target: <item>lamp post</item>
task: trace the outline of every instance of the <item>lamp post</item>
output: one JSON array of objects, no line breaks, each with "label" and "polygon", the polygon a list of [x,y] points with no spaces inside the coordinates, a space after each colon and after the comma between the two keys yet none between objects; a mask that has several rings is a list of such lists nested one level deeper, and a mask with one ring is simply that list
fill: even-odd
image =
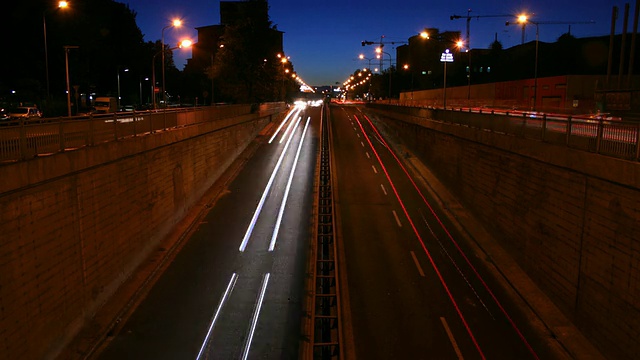
[{"label": "lamp post", "polygon": [[[168,26],[163,27],[161,34],[162,54],[162,85],[163,101],[165,108],[166,106],[166,99],[165,78],[165,60],[164,49],[165,45],[164,40],[164,31],[169,28],[174,27],[180,27],[182,23],[180,19],[174,19],[171,25],[166,25]],[[154,85],[155,87],[155,82]]]},{"label": "lamp post", "polygon": [[[46,96],[47,102],[50,98],[50,85],[49,78],[48,55],[47,35],[46,16],[46,11],[44,11],[42,15],[43,22],[44,44],[45,62],[46,82],[47,92]],[[68,1],[59,1],[57,9],[63,9],[68,7]]]},{"label": "lamp post", "polygon": [[392,75],[391,73],[392,69],[392,62],[391,55],[388,53],[383,51],[381,47],[377,47],[379,48],[376,48],[377,57],[383,59],[383,54],[385,54],[389,56],[390,65],[389,68],[389,102],[391,99],[391,95]]},{"label": "lamp post", "polygon": [[[155,67],[156,57],[162,53],[164,58],[164,51],[171,51],[175,50],[179,48],[186,48],[191,46],[192,44],[190,40],[183,40],[175,47],[165,50],[164,48],[155,54],[152,59],[152,85],[153,103],[153,107],[155,111],[156,105],[155,86],[156,82],[155,73]],[[163,70],[164,68],[164,62],[163,64]]]},{"label": "lamp post", "polygon": [[64,45],[65,57],[66,79],[67,100],[68,116],[71,117],[71,110],[70,89],[69,69],[68,54],[69,50],[72,49],[77,49],[80,47],[78,46]]},{"label": "lamp post", "polygon": [[[534,80],[533,97],[533,101],[532,110],[535,111],[537,103],[538,73],[538,63],[539,41],[539,22],[529,20],[526,15],[518,15],[518,23],[522,24],[522,43],[524,43],[524,31],[526,24],[530,23],[536,26],[535,54],[534,67]],[[510,22],[506,21],[506,26],[510,25]]]},{"label": "lamp post", "polygon": [[[117,97],[118,95],[117,102],[118,110],[120,110],[121,106],[121,100],[120,81],[120,67],[118,67],[117,72]],[[122,70],[125,72],[128,72],[129,70],[130,69],[126,68]]]}]

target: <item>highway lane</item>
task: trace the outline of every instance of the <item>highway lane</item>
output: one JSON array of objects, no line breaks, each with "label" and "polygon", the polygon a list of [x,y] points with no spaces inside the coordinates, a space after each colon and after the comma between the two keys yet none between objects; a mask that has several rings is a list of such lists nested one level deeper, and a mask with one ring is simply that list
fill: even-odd
[{"label": "highway lane", "polygon": [[547,335],[526,323],[525,318],[484,267],[484,262],[476,256],[435,204],[422,184],[418,182],[370,119],[355,106],[332,106],[330,114],[334,167],[337,178],[336,205],[341,226],[339,236],[344,247],[343,267],[346,271],[348,299],[348,306],[352,327],[344,332],[352,335],[353,349],[348,349],[350,355],[366,359],[404,358],[409,359],[521,359],[554,358],[548,346]]},{"label": "highway lane", "polygon": [[260,146],[197,226],[184,246],[131,315],[103,347],[98,359],[298,359],[307,251],[312,226],[313,188],[318,149],[321,107],[294,110],[281,127],[273,126],[273,136],[259,137]]}]

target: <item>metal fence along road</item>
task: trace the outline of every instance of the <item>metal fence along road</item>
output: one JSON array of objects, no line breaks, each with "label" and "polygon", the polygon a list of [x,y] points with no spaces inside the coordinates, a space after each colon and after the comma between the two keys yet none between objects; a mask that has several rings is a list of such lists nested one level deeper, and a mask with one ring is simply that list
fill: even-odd
[{"label": "metal fence along road", "polygon": [[12,162],[25,160],[38,156],[57,153],[95,145],[100,143],[148,134],[173,128],[187,126],[255,113],[265,116],[275,113],[284,109],[284,103],[264,103],[266,104],[226,105],[209,107],[169,109],[156,112],[125,112],[81,117],[41,118],[22,121],[0,123],[0,145],[0,162]]},{"label": "metal fence along road", "polygon": [[640,121],[611,120],[605,117],[574,116],[570,115],[478,108],[451,108],[446,110],[435,108],[408,107],[401,105],[392,105],[370,104],[370,106],[382,109],[386,106],[391,106],[407,115],[425,117],[420,111],[426,110],[431,113],[427,115],[429,120],[456,124],[485,131],[508,134],[558,145],[563,145],[573,148],[622,159],[634,161],[640,161]]}]

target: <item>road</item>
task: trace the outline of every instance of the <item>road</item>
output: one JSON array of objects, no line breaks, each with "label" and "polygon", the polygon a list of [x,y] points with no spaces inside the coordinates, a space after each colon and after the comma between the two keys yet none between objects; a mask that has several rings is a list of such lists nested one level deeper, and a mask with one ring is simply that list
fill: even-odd
[{"label": "road", "polygon": [[130,316],[105,343],[96,358],[104,359],[298,359],[306,261],[312,221],[314,175],[316,166],[321,107],[292,111],[281,127],[273,126],[272,136],[262,136],[257,139],[260,144],[254,155],[250,157],[209,211],[201,220],[183,247]]},{"label": "road", "polygon": [[375,125],[357,106],[333,106],[330,111],[334,173],[338,178],[335,198],[340,230],[339,241],[343,247],[342,269],[347,271],[342,283],[343,294],[347,293],[348,304],[342,305],[352,326],[344,330],[348,358],[371,359],[551,359],[552,354],[546,345],[548,339],[536,329],[532,328],[485,268],[483,261],[474,254],[442,212],[423,184],[391,147]]},{"label": "road", "polygon": [[307,253],[313,225],[314,185],[322,112],[328,111],[338,241],[341,247],[340,260],[344,337],[341,345],[348,359],[553,359],[555,354],[548,346],[550,340],[543,329],[533,327],[486,267],[486,261],[478,256],[444,215],[420,178],[395,150],[390,141],[359,106],[332,106],[297,110],[281,124],[275,124],[269,133],[258,138],[259,146],[197,225],[184,246],[137,307],[105,342],[95,358],[104,359],[296,359],[300,356],[304,312]]}]

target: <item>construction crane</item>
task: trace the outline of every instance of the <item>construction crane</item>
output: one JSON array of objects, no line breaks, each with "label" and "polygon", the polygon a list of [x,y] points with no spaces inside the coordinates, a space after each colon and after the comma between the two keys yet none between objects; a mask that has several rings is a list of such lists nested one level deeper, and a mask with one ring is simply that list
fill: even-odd
[{"label": "construction crane", "polygon": [[472,10],[468,8],[467,15],[455,15],[455,14],[450,16],[450,20],[465,18],[466,20],[466,38],[465,40],[466,44],[466,48],[470,50],[470,23],[471,19],[475,18],[477,19],[481,18],[494,17],[514,17],[514,15],[508,14],[486,15],[471,15]]},{"label": "construction crane", "polygon": [[528,20],[525,16],[523,20],[519,20],[514,23],[507,21],[506,25],[522,25],[522,38],[521,43],[524,44],[525,36],[525,28],[528,23],[536,25],[536,34],[538,31],[538,25],[542,24],[561,25],[569,25],[568,32],[569,36],[571,33],[571,25],[576,24],[593,24],[596,22],[592,20],[590,21],[536,21]]}]

